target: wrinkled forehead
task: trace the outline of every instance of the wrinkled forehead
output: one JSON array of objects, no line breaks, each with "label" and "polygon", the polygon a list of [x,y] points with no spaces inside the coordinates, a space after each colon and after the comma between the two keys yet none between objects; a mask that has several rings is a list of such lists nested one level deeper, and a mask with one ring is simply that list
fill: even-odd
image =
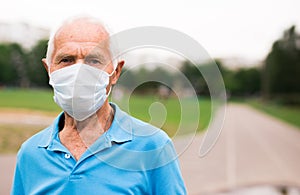
[{"label": "wrinkled forehead", "polygon": [[54,40],[54,50],[56,50],[60,48],[63,44],[68,43],[74,42],[77,43],[93,43],[98,45],[98,47],[105,48],[109,49],[109,34],[104,27],[104,26],[98,23],[94,23],[86,20],[79,20],[64,24],[57,32],[56,32]]}]

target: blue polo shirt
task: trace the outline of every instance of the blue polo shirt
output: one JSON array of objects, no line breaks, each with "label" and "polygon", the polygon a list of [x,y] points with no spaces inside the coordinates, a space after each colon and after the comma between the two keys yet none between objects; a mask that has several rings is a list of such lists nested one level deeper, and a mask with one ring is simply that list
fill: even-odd
[{"label": "blue polo shirt", "polygon": [[43,195],[48,194],[80,195],[84,194],[88,195],[99,194],[107,195],[122,194],[161,194],[165,195],[186,194],[184,183],[180,171],[178,163],[177,156],[170,138],[161,130],[128,115],[119,109],[115,104],[111,104],[115,111],[114,119],[110,128],[92,144],[77,162],[73,156],[61,143],[59,139],[58,133],[63,125],[64,119],[63,113],[56,118],[52,125],[32,137],[21,145],[17,158],[17,162],[12,190],[12,194],[39,194]]}]

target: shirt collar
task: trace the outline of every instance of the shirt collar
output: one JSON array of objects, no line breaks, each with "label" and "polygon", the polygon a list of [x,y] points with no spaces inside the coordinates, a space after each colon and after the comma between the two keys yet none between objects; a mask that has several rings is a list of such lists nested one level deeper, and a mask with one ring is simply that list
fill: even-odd
[{"label": "shirt collar", "polygon": [[63,116],[64,114],[62,111],[55,119],[53,123],[48,127],[44,130],[44,134],[41,138],[39,143],[39,147],[47,147],[52,143],[55,138],[55,137],[59,131],[59,122]]},{"label": "shirt collar", "polygon": [[113,108],[115,111],[114,119],[109,129],[106,134],[109,139],[114,142],[119,143],[130,141],[133,139],[132,120],[132,118],[126,113],[119,108],[116,104],[112,103],[109,104],[113,107]]},{"label": "shirt collar", "polygon": [[[133,138],[132,124],[132,120],[130,116],[119,108],[116,104],[112,103],[109,104],[113,107],[115,111],[114,118],[112,123],[109,129],[106,133],[101,136],[106,136],[109,141],[119,143],[123,143],[129,141],[131,141]],[[64,114],[62,111],[54,121],[49,127],[45,129],[45,133],[42,137],[39,144],[39,147],[43,147],[45,148],[50,146],[53,142],[55,138],[55,137],[59,131],[59,123]]]}]

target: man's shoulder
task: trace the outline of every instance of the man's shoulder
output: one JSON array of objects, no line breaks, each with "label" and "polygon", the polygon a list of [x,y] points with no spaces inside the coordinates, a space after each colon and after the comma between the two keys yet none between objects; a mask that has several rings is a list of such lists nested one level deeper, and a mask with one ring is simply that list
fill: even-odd
[{"label": "man's shoulder", "polygon": [[[126,114],[115,129],[115,133],[125,135],[131,134],[131,139],[121,144],[116,145],[114,153],[119,158],[113,158],[106,161],[111,165],[122,169],[138,171],[151,170],[164,166],[172,162],[176,159],[176,153],[172,142],[170,138],[163,130],[148,123],[142,121],[136,118]],[[119,159],[125,158],[127,159],[123,161]],[[113,155],[109,154],[107,155],[110,157]]]},{"label": "man's shoulder", "polygon": [[119,130],[112,132],[120,135],[124,135],[128,137],[128,133],[132,135],[132,139],[131,143],[137,147],[141,149],[145,147],[147,151],[147,149],[152,150],[150,149],[155,149],[164,145],[170,142],[171,142],[171,140],[167,134],[159,127],[156,127],[150,124],[132,116],[127,113],[119,108],[116,104],[113,104],[113,105],[117,112],[116,114],[115,127]]},{"label": "man's shoulder", "polygon": [[151,150],[159,148],[171,142],[171,140],[167,133],[158,127],[156,127],[146,122],[140,120],[134,117],[131,117],[132,123],[132,129],[133,139],[135,142],[139,142],[138,146],[139,145],[142,146],[147,150]]}]

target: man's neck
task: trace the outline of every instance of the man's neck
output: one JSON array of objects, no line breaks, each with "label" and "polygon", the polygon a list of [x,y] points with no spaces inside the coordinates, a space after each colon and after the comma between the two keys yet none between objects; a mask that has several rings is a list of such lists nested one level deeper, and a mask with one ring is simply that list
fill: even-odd
[{"label": "man's neck", "polygon": [[104,132],[108,130],[112,123],[114,116],[114,110],[110,105],[107,100],[102,107],[98,110],[96,114],[93,115],[87,119],[83,121],[75,121],[72,117],[65,113],[65,119],[64,128],[60,131],[59,135],[61,143],[68,148],[73,155],[77,157],[74,157],[78,160],[85,150],[95,142]]}]

